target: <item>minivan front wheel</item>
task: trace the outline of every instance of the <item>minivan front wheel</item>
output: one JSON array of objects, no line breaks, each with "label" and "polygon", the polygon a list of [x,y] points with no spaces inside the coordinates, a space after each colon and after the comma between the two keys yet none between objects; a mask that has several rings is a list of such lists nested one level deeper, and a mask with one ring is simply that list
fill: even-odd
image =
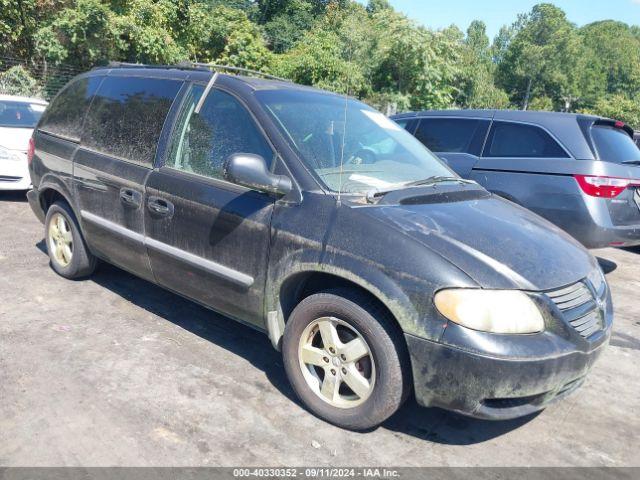
[{"label": "minivan front wheel", "polygon": [[354,295],[347,291],[333,291],[311,295],[303,300],[294,310],[288,320],[283,341],[283,354],[285,369],[295,392],[309,410],[318,416],[336,425],[353,430],[363,430],[377,426],[397,411],[407,396],[410,383],[403,339],[387,314],[364,296]]},{"label": "minivan front wheel", "polygon": [[97,259],[91,254],[86,246],[76,219],[70,207],[65,202],[59,201],[52,204],[48,210],[45,220],[45,238],[51,266],[56,273],[68,279],[73,279],[88,276],[95,270]]}]

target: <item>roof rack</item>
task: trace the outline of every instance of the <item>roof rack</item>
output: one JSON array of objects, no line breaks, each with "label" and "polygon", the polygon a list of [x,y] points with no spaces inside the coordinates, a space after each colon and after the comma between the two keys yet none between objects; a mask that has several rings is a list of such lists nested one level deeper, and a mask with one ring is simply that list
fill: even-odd
[{"label": "roof rack", "polygon": [[186,61],[171,65],[153,65],[114,61],[110,61],[106,67],[95,67],[98,68],[112,68],[116,67],[137,68],[152,68],[165,69],[169,68],[180,69],[186,69],[231,72],[238,74],[244,74],[262,77],[268,79],[291,83],[291,80],[279,77],[255,70],[248,69],[240,67],[224,65]]},{"label": "roof rack", "polygon": [[291,80],[279,77],[255,70],[248,69],[240,67],[213,64],[194,62],[189,62],[192,66],[209,69],[215,71],[217,70],[228,71],[235,73],[242,73],[259,76],[268,79],[286,82],[291,83]]}]

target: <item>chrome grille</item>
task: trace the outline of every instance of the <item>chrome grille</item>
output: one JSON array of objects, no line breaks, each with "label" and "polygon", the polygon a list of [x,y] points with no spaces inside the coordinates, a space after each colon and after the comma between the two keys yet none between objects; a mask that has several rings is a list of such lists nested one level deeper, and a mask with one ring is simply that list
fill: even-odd
[{"label": "chrome grille", "polygon": [[[586,284],[581,281],[568,287],[545,293],[554,302],[563,315],[566,320],[582,337],[587,338],[603,329],[603,311],[596,299]],[[606,284],[603,280],[599,285],[593,287],[597,289],[597,298],[604,299],[606,292]]]}]

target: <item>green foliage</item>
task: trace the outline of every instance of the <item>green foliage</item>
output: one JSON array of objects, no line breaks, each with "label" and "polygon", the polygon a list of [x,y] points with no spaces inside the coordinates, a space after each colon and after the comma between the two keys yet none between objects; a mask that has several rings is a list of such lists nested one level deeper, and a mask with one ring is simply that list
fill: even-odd
[{"label": "green foliage", "polygon": [[78,66],[82,68],[89,68],[96,64],[103,63],[117,56],[119,52],[117,45],[117,34],[113,21],[113,14],[105,4],[99,0],[77,0],[74,6],[63,9],[56,14],[50,24],[40,28],[34,35],[35,49],[38,54],[47,60],[54,63],[62,63],[71,59]]},{"label": "green foliage", "polygon": [[601,82],[602,90],[608,93],[620,93],[633,96],[640,92],[640,39],[638,27],[630,27],[624,23],[612,21],[603,21],[588,25],[581,29],[580,35],[587,48],[593,53],[590,58],[592,68],[595,74]]},{"label": "green foliage", "polygon": [[121,44],[121,58],[130,62],[168,64],[184,60],[187,55],[185,47],[176,41],[179,32],[178,23],[180,17],[177,3],[171,0],[133,0],[127,3],[126,8],[123,14],[116,17],[114,28],[118,31]]},{"label": "green foliage", "polygon": [[23,96],[35,97],[39,97],[42,95],[42,91],[34,78],[30,74],[27,69],[22,66],[14,66],[4,72],[0,73],[0,93]]},{"label": "green foliage", "polygon": [[446,108],[452,104],[456,90],[453,84],[459,72],[459,45],[447,35],[417,26],[405,17],[389,9],[384,9],[372,14],[373,35],[376,40],[371,55],[374,61],[372,72],[372,86],[375,91],[391,96],[405,97],[409,99],[409,108],[417,109],[434,108]]},{"label": "green foliage", "polygon": [[[21,57],[50,66],[65,65],[83,70],[110,60],[170,64],[185,60],[227,64],[275,73],[303,83],[358,97],[389,113],[399,110],[433,108],[524,108],[551,110],[607,112],[632,124],[640,94],[640,27],[612,21],[600,21],[578,29],[559,8],[549,3],[537,4],[530,12],[519,15],[514,24],[503,27],[491,43],[484,22],[472,21],[465,33],[454,25],[437,32],[416,24],[394,9],[388,0],[175,0],[0,0],[0,55]],[[44,74],[47,92],[56,90],[53,79]]]},{"label": "green foliage", "polygon": [[313,4],[304,0],[293,0],[288,2],[271,15],[268,21],[264,25],[264,29],[270,45],[276,53],[283,53],[290,49],[304,36],[305,32],[311,28],[316,18]]},{"label": "green foliage", "polygon": [[202,3],[195,3],[190,6],[188,16],[188,23],[184,30],[184,40],[189,58],[196,61],[217,63],[230,62],[234,65],[250,68],[264,68],[270,64],[270,52],[267,51],[263,37],[257,25],[249,20],[245,12],[223,6],[211,7]]},{"label": "green foliage", "polygon": [[554,107],[554,102],[550,97],[544,96],[537,96],[530,101],[529,108],[530,110],[539,111],[553,111]]},{"label": "green foliage", "polygon": [[509,94],[514,102],[521,103],[523,108],[528,108],[532,96],[548,96],[558,102],[567,98],[578,98],[582,52],[583,48],[575,27],[568,21],[564,12],[551,4],[539,4],[534,7],[529,15],[521,18],[514,28],[514,33],[508,42],[497,72],[499,82]]},{"label": "green foliage", "polygon": [[640,94],[633,98],[631,98],[626,95],[618,93],[599,99],[592,108],[583,110],[583,113],[588,113],[623,121],[631,126],[635,129],[640,130]]},{"label": "green foliage", "polygon": [[[486,34],[486,24],[474,20],[467,31],[466,37],[462,36],[460,51],[460,70],[456,81],[457,93],[455,99],[455,104],[467,108],[490,109],[494,108],[500,109],[509,107],[510,103],[508,95],[502,90],[496,87],[494,79],[496,66],[492,61],[492,53],[488,36]],[[458,35],[462,35],[461,31]]]}]

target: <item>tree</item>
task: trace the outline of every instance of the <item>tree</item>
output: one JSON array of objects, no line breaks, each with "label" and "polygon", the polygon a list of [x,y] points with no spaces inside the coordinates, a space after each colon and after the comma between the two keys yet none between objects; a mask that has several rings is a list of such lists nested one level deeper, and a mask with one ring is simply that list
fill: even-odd
[{"label": "tree", "polygon": [[458,62],[459,54],[455,40],[442,33],[432,32],[423,27],[417,26],[404,16],[392,10],[384,9],[372,15],[373,25],[372,36],[376,39],[371,54],[374,64],[372,75],[373,89],[378,92],[396,101],[406,99],[407,104],[397,106],[401,109],[445,108],[452,105],[456,89],[452,84],[459,72]]},{"label": "tree", "polygon": [[486,25],[483,21],[474,20],[469,27],[464,42],[478,58],[479,60],[487,62],[490,61],[490,48],[489,50],[490,41],[486,32]]},{"label": "tree", "polygon": [[74,64],[82,68],[89,68],[94,65],[102,63],[119,56],[119,44],[118,33],[114,23],[114,15],[105,4],[98,0],[78,0],[75,4],[58,12],[54,17],[51,23],[40,28],[34,35],[35,51],[47,61],[57,64],[71,60]]},{"label": "tree", "polygon": [[115,27],[118,31],[122,49],[121,58],[131,62],[168,64],[177,62],[187,58],[187,51],[182,44],[176,42],[179,13],[176,3],[171,0],[133,0],[128,2],[126,11],[116,18]]},{"label": "tree", "polygon": [[392,10],[392,6],[390,4],[388,0],[369,0],[366,8],[368,13],[373,14],[377,13],[383,10]]},{"label": "tree", "polygon": [[69,2],[64,0],[52,0],[48,1],[36,0],[0,0],[0,54],[30,59],[35,54],[35,45],[34,36],[39,27],[49,22],[52,16]]},{"label": "tree", "polygon": [[282,53],[289,50],[304,36],[305,32],[311,28],[317,17],[314,11],[314,6],[310,2],[303,0],[292,0],[286,4],[284,8],[279,9],[275,15],[271,15],[269,20],[264,25],[264,30],[270,45],[276,53]]},{"label": "tree", "polygon": [[580,97],[581,80],[579,76],[583,51],[582,45],[575,26],[568,21],[564,12],[551,4],[540,4],[535,6],[528,15],[520,17],[510,32],[506,30],[502,32],[501,44],[497,48],[500,59],[497,74],[499,82],[511,96],[512,100],[520,102],[523,109],[527,109],[531,98],[536,95],[547,96],[558,102],[564,102],[568,110],[575,99]]},{"label": "tree", "polygon": [[257,25],[250,21],[243,11],[230,8],[224,6],[210,7],[201,3],[197,3],[190,6],[188,17],[188,25],[185,29],[185,36],[184,43],[190,59],[198,61],[218,63],[222,62],[244,67],[258,69],[267,68],[271,61],[271,55],[266,46],[260,30]]},{"label": "tree", "polygon": [[474,21],[470,25],[465,36],[460,41],[460,70],[455,83],[457,90],[455,101],[457,106],[465,108],[507,108],[510,102],[507,93],[495,86],[495,65],[492,61],[492,53],[488,36],[486,34],[486,25],[480,21]]},{"label": "tree", "polygon": [[590,60],[590,65],[595,75],[601,83],[601,90],[594,96],[601,97],[604,93],[611,94],[623,94],[633,96],[640,92],[640,39],[637,26],[635,29],[623,23],[609,20],[590,24],[580,29],[580,35],[584,43],[592,53]]}]

